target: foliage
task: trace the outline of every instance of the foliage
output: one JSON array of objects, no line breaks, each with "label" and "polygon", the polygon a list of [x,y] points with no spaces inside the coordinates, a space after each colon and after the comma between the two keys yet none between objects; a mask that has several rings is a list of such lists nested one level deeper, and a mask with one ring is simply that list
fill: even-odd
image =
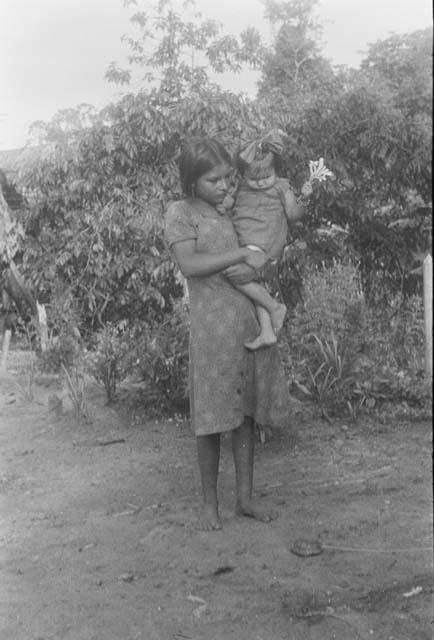
[{"label": "foliage", "polygon": [[368,320],[368,341],[365,349],[369,357],[365,365],[358,393],[361,398],[371,398],[371,404],[382,403],[387,401],[404,402],[413,407],[429,407],[432,401],[432,393],[431,382],[424,377],[424,314],[421,296],[414,296],[407,299],[397,296],[386,310],[370,309]]},{"label": "foliage", "polygon": [[101,330],[96,333],[95,338],[96,343],[93,349],[86,354],[86,362],[87,368],[96,381],[103,385],[107,395],[107,400],[110,404],[115,400],[115,396],[118,383],[122,381],[132,369],[132,347],[128,330],[124,322],[114,326],[112,323],[107,323]]},{"label": "foliage", "polygon": [[430,145],[431,133],[422,121],[409,121],[404,113],[391,105],[383,90],[369,84],[367,79],[361,77],[350,87],[341,86],[333,95],[329,95],[325,104],[321,104],[321,96],[303,111],[303,116],[287,128],[289,140],[286,166],[294,184],[301,184],[305,177],[304,169],[311,158],[322,156],[337,178],[315,188],[306,222],[304,238],[313,257],[327,260],[334,253],[335,237],[330,244],[322,242],[325,252],[318,254],[319,248],[315,231],[319,227],[336,225],[347,231],[343,247],[359,261],[365,294],[374,302],[386,300],[399,292],[409,296],[420,290],[420,281],[413,272],[417,261],[430,245],[431,223],[431,174]]},{"label": "foliage", "polygon": [[[91,423],[91,416],[88,408],[85,391],[85,380],[84,369],[82,360],[77,360],[71,367],[67,367],[62,363],[62,371],[68,394],[71,400],[75,413],[76,419],[87,424]],[[61,402],[60,398],[57,399]]]},{"label": "foliage", "polygon": [[333,333],[343,345],[354,351],[360,348],[365,324],[365,312],[366,306],[361,289],[359,272],[354,264],[334,261],[330,266],[326,266],[307,269],[304,276],[303,305],[293,309],[293,315],[302,326],[304,335],[294,339],[297,343],[300,337],[304,343],[316,346],[314,335],[321,340],[328,340]]},{"label": "foliage", "polygon": [[424,342],[423,308],[420,296],[405,299],[401,296],[394,299],[391,307],[369,307],[361,291],[358,269],[352,264],[335,263],[331,266],[306,272],[303,293],[303,304],[293,309],[287,332],[286,366],[294,389],[316,404],[321,414],[325,416],[348,413],[355,419],[362,409],[378,408],[387,402],[404,403],[411,407],[429,408],[432,400],[431,383],[425,379],[423,370]]},{"label": "foliage", "polygon": [[5,221],[0,238],[0,261],[7,263],[14,258],[18,251],[21,243],[23,242],[24,234],[22,226],[19,222],[14,220],[10,221]]},{"label": "foliage", "polygon": [[53,283],[60,283],[65,290],[70,290],[79,307],[79,314],[85,333],[100,326],[108,319],[116,321],[128,317],[145,313],[147,309],[164,307],[165,300],[153,280],[153,270],[163,262],[162,254],[161,224],[152,208],[147,205],[147,216],[143,215],[142,208],[146,204],[127,187],[124,191],[104,165],[103,156],[99,164],[95,164],[95,147],[86,152],[86,138],[74,159],[66,155],[63,164],[60,158],[27,180],[27,188],[32,190],[33,204],[27,218],[27,237],[23,265],[28,271],[28,277],[41,302],[53,297]]},{"label": "foliage", "polygon": [[185,302],[179,301],[175,306],[172,314],[166,317],[163,323],[148,322],[137,328],[134,340],[135,368],[145,383],[149,392],[155,392],[160,402],[164,407],[178,410],[185,410],[187,406],[188,384],[188,337],[189,333],[188,310]]},{"label": "foliage", "polygon": [[288,363],[289,372],[294,385],[306,395],[314,399],[323,414],[343,410],[351,398],[355,382],[353,369],[364,346],[366,321],[366,306],[360,287],[360,281],[357,269],[354,265],[335,262],[332,266],[305,272],[303,295],[303,304],[295,307],[292,311],[287,334],[290,355]]},{"label": "foliage", "polygon": [[[316,0],[266,1],[266,15],[277,36],[267,48],[253,29],[237,38],[223,34],[219,25],[175,10],[170,2],[163,0],[153,8],[135,12],[132,19],[140,34],[126,38],[131,54],[129,62],[146,71],[139,93],[128,93],[98,113],[87,105],[60,112],[51,123],[38,123],[33,131],[52,151],[35,164],[24,167],[20,177],[28,205],[20,218],[26,238],[17,237],[14,253],[40,301],[50,304],[53,356],[58,366],[73,361],[76,340],[94,348],[93,337],[97,334],[106,387],[111,397],[124,368],[110,360],[127,361],[131,353],[148,386],[158,390],[165,403],[183,401],[186,386],[187,322],[179,301],[183,292],[177,269],[163,241],[163,213],[169,201],[181,197],[176,164],[181,145],[191,136],[206,135],[217,136],[230,151],[276,125],[288,133],[282,168],[297,191],[307,176],[309,162],[322,156],[337,178],[315,186],[304,222],[291,230],[292,240],[280,269],[280,287],[294,314],[289,337],[291,352],[288,364],[293,380],[315,394],[325,410],[392,397],[392,380],[415,381],[417,366],[408,362],[409,353],[386,360],[387,376],[371,353],[379,355],[381,340],[400,354],[400,342],[410,343],[405,331],[407,306],[421,291],[420,265],[431,243],[431,30],[391,38],[371,45],[360,70],[332,69],[322,55],[317,41],[321,29],[314,17]],[[238,70],[247,64],[262,70],[257,100],[221,90],[209,80],[211,71]],[[128,82],[132,74],[113,65],[107,74],[113,81]],[[395,328],[387,325],[384,310],[398,302]],[[61,290],[70,301],[65,309],[57,299]],[[382,322],[374,322],[371,309],[380,309]]]},{"label": "foliage", "polygon": [[314,373],[308,365],[310,393],[320,410],[322,416],[328,417],[327,410],[331,407],[334,412],[339,411],[343,405],[349,405],[355,380],[352,370],[351,363],[348,358],[346,352],[340,353],[340,347],[333,332],[330,341],[322,340],[314,334],[318,349],[318,356],[322,361]]},{"label": "foliage", "polygon": [[[18,209],[22,204],[23,199],[21,194],[17,190],[15,184],[9,181],[4,171],[0,167],[0,197],[3,196],[5,201],[7,205],[12,211]],[[4,202],[0,206],[2,210],[4,207]],[[2,213],[2,217],[4,217],[3,212]]]},{"label": "foliage", "polygon": [[177,282],[172,260],[167,254],[162,236],[162,213],[170,199],[180,196],[175,159],[183,140],[190,135],[216,135],[233,148],[236,141],[253,130],[260,131],[261,118],[257,109],[241,98],[218,90],[210,91],[175,100],[165,93],[148,95],[127,96],[120,103],[105,109],[106,124],[83,129],[74,144],[58,146],[56,154],[22,176],[22,182],[28,195],[29,209],[24,219],[27,237],[23,257],[23,266],[40,301],[48,301],[52,296],[52,282],[58,281],[71,290],[80,307],[81,329],[86,333],[99,328],[107,321],[117,322],[124,319],[146,318],[150,313],[170,311],[170,299],[180,295],[182,290]]},{"label": "foliage", "polygon": [[378,41],[370,46],[368,53],[362,64],[362,68],[367,74],[372,79],[386,84],[392,94],[395,105],[411,116],[418,114],[423,114],[429,117],[432,110],[432,74],[431,65],[426,63],[432,58],[432,29],[425,29],[402,35],[394,34],[383,40]]},{"label": "foliage", "polygon": [[129,326],[125,323],[114,325],[108,322],[104,328],[96,333],[93,345],[85,355],[87,371],[106,389],[108,403],[115,401],[117,385],[130,374],[138,375],[145,388],[144,398],[151,399],[165,409],[185,410],[187,399],[188,375],[188,334],[189,330],[188,311],[185,303],[181,301],[175,304],[171,313],[167,315],[163,321],[149,317],[141,323]]},{"label": "foliage", "polygon": [[59,145],[63,145],[78,140],[83,130],[88,129],[98,123],[99,119],[99,111],[94,107],[86,103],[83,103],[74,108],[62,109],[55,114],[51,121],[47,122],[38,120],[33,122],[30,127],[29,136],[31,143],[38,145],[48,145],[52,144]]},{"label": "foliage", "polygon": [[266,96],[272,94],[273,99],[283,97],[292,115],[297,112],[311,100],[311,94],[317,91],[319,87],[324,87],[331,80],[333,73],[330,63],[321,56],[319,41],[322,31],[322,27],[314,16],[313,11],[319,0],[293,0],[289,2],[278,2],[274,0],[266,0],[265,5],[266,9],[265,14],[271,26],[277,31],[272,46],[266,49],[263,55],[264,59],[261,68],[261,78],[259,84],[259,96]]},{"label": "foliage", "polygon": [[[288,135],[284,169],[293,184],[299,187],[305,179],[308,161],[322,156],[337,178],[315,188],[302,238],[306,242],[309,255],[316,263],[335,257],[336,237],[330,234],[319,243],[316,228],[337,225],[346,231],[346,238],[340,237],[339,255],[346,253],[359,261],[365,293],[372,303],[385,302],[398,293],[408,296],[420,291],[421,281],[415,273],[421,256],[431,247],[431,219],[432,73],[432,28],[372,44],[360,71],[345,69],[327,70],[316,43],[309,48],[309,54],[301,58],[307,66],[311,63],[318,72],[317,77],[307,75],[296,87],[289,62],[308,46],[313,31],[318,28],[310,13],[316,2],[301,0],[298,2],[268,2],[274,11],[268,15],[279,28],[268,68],[264,64],[260,92],[262,103],[273,104],[274,113],[287,111],[289,116],[283,125]],[[284,35],[298,29],[298,40]]]},{"label": "foliage", "polygon": [[[40,353],[39,366],[42,371],[58,373],[65,367],[69,370],[80,359],[83,347],[79,330],[80,319],[78,306],[71,293],[71,289],[64,289],[61,283],[54,283],[51,300],[47,307],[47,318],[49,322],[48,331],[48,342],[46,350]],[[35,327],[34,332],[38,333]]]},{"label": "foliage", "polygon": [[[429,245],[431,201],[431,134],[426,102],[409,116],[396,92],[397,83],[382,81],[385,71],[373,44],[366,69],[359,72],[343,71],[318,75],[318,87],[308,83],[306,91],[297,91],[290,105],[282,84],[262,67],[269,86],[256,102],[224,91],[206,82],[195,84],[187,81],[185,62],[179,51],[199,47],[226,55],[228,43],[214,41],[214,28],[200,32],[165,1],[153,12],[135,14],[143,42],[127,41],[137,55],[130,61],[164,72],[159,86],[149,85],[149,91],[128,95],[96,115],[81,105],[77,114],[62,112],[47,129],[47,139],[58,141],[57,152],[22,178],[30,201],[30,214],[25,217],[27,237],[24,260],[40,298],[49,299],[53,276],[75,287],[88,331],[107,321],[146,315],[152,309],[170,310],[168,295],[180,295],[161,238],[161,214],[169,200],[180,196],[175,159],[185,138],[195,135],[215,135],[234,152],[238,145],[275,125],[287,130],[288,140],[283,167],[296,188],[305,180],[309,160],[322,156],[338,178],[315,187],[302,235],[310,259],[317,263],[347,254],[359,260],[365,294],[374,302],[387,299],[401,291],[405,296],[420,291],[420,278],[415,271]],[[267,4],[268,17],[282,35],[285,28],[299,30],[318,70],[319,50],[313,38],[319,27],[311,15],[316,2],[304,1]],[[427,32],[395,49],[395,60],[405,57],[405,65],[395,64],[395,74],[430,69],[431,62],[427,54]],[[319,236],[316,229],[334,226],[344,229],[346,236]],[[430,84],[419,82],[413,88],[426,96]],[[155,282],[151,274],[165,272],[168,282]],[[291,53],[278,49],[284,62]],[[250,41],[257,52],[263,45]],[[156,45],[150,52],[144,41]],[[276,50],[282,45],[277,35]],[[227,64],[233,64],[233,50]]]},{"label": "foliage", "polygon": [[15,256],[24,237],[24,231],[22,225],[10,216],[8,203],[3,195],[2,186],[0,183],[0,265],[3,263],[8,264]]},{"label": "foliage", "polygon": [[145,10],[135,11],[130,20],[138,32],[136,36],[123,35],[123,40],[128,45],[130,52],[128,58],[130,69],[122,69],[113,61],[106,74],[107,80],[120,84],[129,84],[133,77],[134,68],[143,70],[143,74],[139,81],[141,86],[145,85],[171,96],[179,96],[185,93],[200,91],[204,86],[210,86],[209,68],[220,73],[226,70],[239,71],[244,64],[257,65],[261,59],[261,45],[259,35],[255,29],[249,27],[238,37],[227,35],[221,35],[221,25],[214,20],[204,20],[200,12],[196,9],[194,1],[183,3],[182,12],[176,10],[175,3],[170,0],[161,0]]}]

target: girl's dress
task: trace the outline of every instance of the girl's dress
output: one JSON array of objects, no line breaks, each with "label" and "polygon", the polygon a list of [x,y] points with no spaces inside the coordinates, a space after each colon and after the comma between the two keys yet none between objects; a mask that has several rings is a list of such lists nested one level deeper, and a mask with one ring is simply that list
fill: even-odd
[{"label": "girl's dress", "polygon": [[[190,308],[190,405],[192,422],[196,435],[206,435],[233,430],[241,425],[245,416],[250,416],[260,425],[286,427],[289,419],[289,393],[277,346],[250,353],[243,344],[255,338],[259,331],[254,305],[247,297],[235,289],[222,274],[187,278]],[[201,200],[189,199],[173,203],[168,208],[165,219],[165,237],[170,247],[178,241],[196,239],[198,252],[219,254],[238,247],[238,240],[230,217]]]}]

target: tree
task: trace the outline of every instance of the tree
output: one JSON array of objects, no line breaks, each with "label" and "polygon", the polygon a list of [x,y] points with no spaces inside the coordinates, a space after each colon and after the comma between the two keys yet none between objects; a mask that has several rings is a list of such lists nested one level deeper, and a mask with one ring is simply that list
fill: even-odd
[{"label": "tree", "polygon": [[[135,14],[144,38],[129,43],[135,52],[130,61],[161,75],[144,91],[129,93],[88,120],[88,111],[64,114],[45,127],[48,136],[57,142],[56,152],[22,176],[30,202],[25,220],[27,238],[21,260],[40,300],[52,300],[56,290],[69,291],[76,302],[84,329],[91,331],[109,321],[138,323],[149,317],[161,318],[172,309],[172,300],[182,293],[176,270],[162,240],[162,214],[171,199],[180,197],[176,161],[183,141],[193,135],[214,135],[233,152],[239,143],[258,136],[275,125],[284,128],[289,136],[284,159],[285,169],[296,189],[306,177],[309,161],[323,156],[337,179],[315,189],[306,224],[310,253],[318,262],[350,253],[359,259],[368,294],[380,280],[386,293],[413,289],[414,254],[419,253],[429,206],[430,180],[430,151],[422,129],[399,108],[393,86],[372,79],[371,70],[314,75],[321,56],[311,31],[316,26],[309,14],[316,0],[298,0],[294,2],[268,2],[269,17],[279,27],[273,56],[279,43],[282,69],[286,55],[299,55],[295,40],[285,36],[293,32],[313,47],[290,80],[301,88],[288,100],[288,84],[276,84],[270,94],[255,101],[223,91],[209,81],[206,64],[234,68],[248,59],[258,62],[264,51],[251,30],[236,43],[212,26],[201,32],[197,24],[180,17],[165,0],[159,3],[154,14]],[[335,224],[347,229],[343,248],[330,240],[320,242],[315,229]],[[196,65],[199,54],[205,56],[203,68]],[[159,36],[152,41],[152,26]],[[155,49],[146,49],[150,39]],[[319,85],[313,91],[313,78]]]},{"label": "tree", "polygon": [[169,200],[180,196],[176,161],[182,141],[192,135],[216,135],[231,149],[244,136],[257,135],[262,128],[261,113],[248,101],[214,87],[182,97],[173,97],[164,90],[155,89],[149,93],[129,94],[116,104],[105,107],[92,127],[80,129],[68,143],[58,143],[54,154],[30,169],[20,177],[29,199],[28,211],[24,218],[26,234],[23,264],[41,300],[49,301],[57,290],[70,291],[78,306],[84,329],[92,330],[108,321],[128,320],[133,323],[152,315],[164,314],[171,309],[171,299],[182,293],[173,262],[167,253],[162,237],[162,214]]},{"label": "tree", "polygon": [[93,126],[98,121],[98,111],[91,104],[83,103],[76,107],[63,109],[57,112],[50,122],[40,121],[35,121],[31,124],[29,132],[29,137],[32,143],[37,145],[52,144],[64,144],[72,142],[79,136],[82,130]]},{"label": "tree", "polygon": [[283,2],[275,0],[265,0],[266,7],[265,16],[274,29],[277,30],[273,45],[264,53],[264,61],[261,68],[262,75],[259,84],[259,96],[263,97],[272,94],[273,101],[278,94],[288,102],[291,109],[297,108],[302,109],[305,104],[319,88],[322,92],[327,84],[333,80],[333,71],[331,65],[321,54],[319,42],[322,32],[322,27],[314,16],[313,11],[319,0],[292,0]]},{"label": "tree", "polygon": [[299,116],[292,119],[287,129],[289,138],[286,163],[296,185],[303,180],[303,170],[309,159],[321,156],[336,175],[336,179],[315,190],[307,222],[308,232],[312,233],[318,225],[324,226],[338,225],[346,230],[344,246],[338,247],[328,236],[318,239],[314,232],[310,237],[311,256],[320,262],[346,253],[353,256],[359,263],[366,295],[374,302],[388,300],[397,293],[407,296],[420,290],[421,282],[416,270],[430,242],[431,214],[431,132],[427,131],[422,121],[411,118],[397,106],[392,89],[362,73],[353,73],[350,83],[346,77],[339,91],[329,97],[324,105],[322,94],[317,94]]},{"label": "tree", "polygon": [[[420,259],[429,244],[431,203],[431,142],[432,138],[430,30],[393,37],[372,45],[360,71],[345,69],[333,70],[321,56],[317,41],[321,28],[312,15],[316,0],[297,0],[289,2],[271,0],[267,3],[267,17],[277,29],[276,38],[265,59],[259,93],[262,102],[273,104],[274,113],[287,112],[285,128],[288,136],[285,158],[285,168],[293,184],[300,185],[305,178],[308,161],[322,156],[335,174],[336,180],[316,189],[310,207],[310,214],[305,226],[310,258],[318,262],[350,255],[359,261],[366,293],[371,299],[388,298],[398,292],[409,295],[420,287],[417,270]],[[347,229],[337,245],[332,232],[318,237],[316,228],[332,225]]]},{"label": "tree", "polygon": [[[259,35],[255,29],[250,28],[245,30],[238,40],[235,36],[221,35],[222,29],[220,24],[213,20],[204,20],[201,15],[195,8],[194,0],[184,1],[182,17],[171,0],[158,0],[149,11],[136,11],[131,17],[131,23],[140,30],[137,37],[125,35],[123,39],[131,50],[128,58],[130,69],[122,69],[113,61],[106,74],[107,80],[120,84],[128,84],[132,81],[134,67],[144,71],[140,79],[141,88],[153,88],[172,96],[179,96],[187,92],[198,91],[210,85],[209,69],[219,72],[227,70],[239,71],[244,64],[257,65],[261,60],[261,47]],[[138,5],[136,0],[130,1],[124,4]]]},{"label": "tree", "polygon": [[366,56],[362,63],[362,70],[372,79],[385,84],[393,95],[393,103],[409,116],[426,115],[431,119],[432,115],[432,46],[433,32],[432,27],[402,35],[394,34],[386,39],[378,41],[370,45]]}]

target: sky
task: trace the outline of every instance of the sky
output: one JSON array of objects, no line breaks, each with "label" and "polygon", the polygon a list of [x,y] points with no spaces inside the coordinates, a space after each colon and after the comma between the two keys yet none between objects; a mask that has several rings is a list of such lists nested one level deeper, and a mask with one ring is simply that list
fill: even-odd
[{"label": "sky", "polygon": [[[126,8],[122,0],[0,0],[0,150],[22,147],[26,142],[30,124],[37,120],[49,121],[58,110],[86,103],[99,107],[119,97],[126,90],[105,81],[104,75],[110,63],[117,60],[121,67],[129,50],[121,40],[122,34],[133,34],[129,19],[134,8]],[[432,25],[431,0],[320,0],[318,15],[323,27],[323,53],[333,64],[357,67],[368,44],[387,37],[391,33],[406,33]],[[256,27],[266,40],[272,36],[264,17],[264,6],[261,0],[196,0],[196,5],[205,18],[215,19],[222,23],[226,33],[236,34],[249,25]],[[252,72],[244,72],[238,75],[226,74],[221,81],[226,88],[254,95],[257,76]],[[152,7],[152,0],[141,0],[143,9]]]}]

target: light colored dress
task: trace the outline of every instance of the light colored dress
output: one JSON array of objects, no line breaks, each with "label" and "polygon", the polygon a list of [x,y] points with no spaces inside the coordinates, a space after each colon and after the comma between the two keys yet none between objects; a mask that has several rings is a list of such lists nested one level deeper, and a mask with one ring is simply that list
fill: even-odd
[{"label": "light colored dress", "polygon": [[[289,419],[289,393],[277,346],[273,346],[256,352],[249,352],[243,344],[255,338],[259,331],[254,305],[247,297],[235,289],[222,274],[203,277],[192,277],[187,279],[190,307],[190,406],[192,422],[196,435],[206,435],[233,430],[241,425],[245,416],[251,416],[257,424],[280,427],[287,427]],[[165,236],[170,248],[178,241],[196,239],[197,251],[218,254],[238,247],[238,240],[230,217],[200,200],[189,199],[173,203],[168,208],[165,219]]]}]

